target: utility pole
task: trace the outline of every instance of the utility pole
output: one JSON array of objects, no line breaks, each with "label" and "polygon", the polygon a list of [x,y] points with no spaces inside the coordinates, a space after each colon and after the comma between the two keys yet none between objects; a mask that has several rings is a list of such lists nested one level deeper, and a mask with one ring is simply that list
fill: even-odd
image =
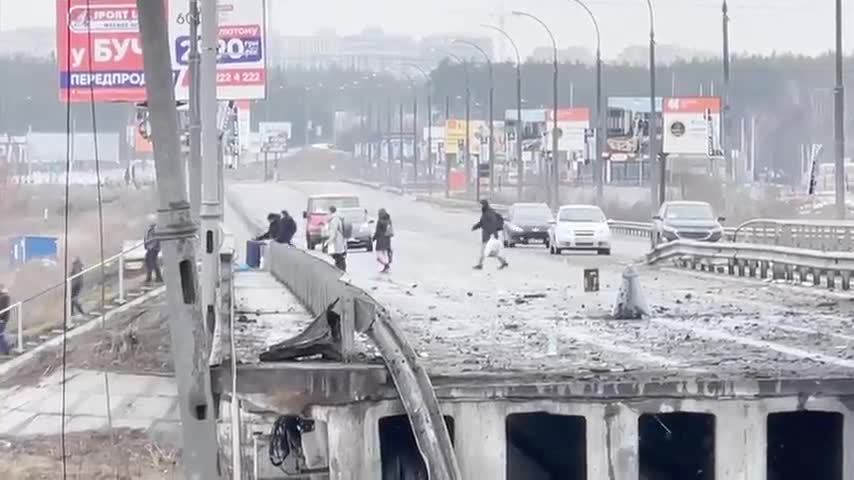
[{"label": "utility pole", "polygon": [[393,152],[394,154],[392,141],[393,135],[393,102],[391,97],[387,97],[387,137],[386,141],[387,151],[387,172],[389,185],[394,185],[393,176],[393,165],[394,161]]},{"label": "utility pole", "polygon": [[216,289],[219,269],[218,255],[221,242],[223,212],[219,197],[220,189],[219,166],[222,161],[220,145],[220,127],[218,123],[217,85],[218,29],[218,0],[204,0],[202,5],[201,26],[201,43],[200,92],[199,97],[202,122],[202,194],[201,217],[203,254],[201,273],[201,293],[206,324],[212,336],[217,314]]},{"label": "utility pole", "polygon": [[418,130],[418,100],[417,91],[413,84],[413,181],[414,189],[417,189],[418,175],[419,147],[419,140],[420,136]]},{"label": "utility pole", "polygon": [[404,104],[401,100],[399,107],[399,131],[398,135],[399,141],[400,168],[399,179],[401,191],[402,193],[405,187],[404,182],[404,173],[405,169],[404,150]]},{"label": "utility pole", "polygon": [[[660,205],[656,193],[655,166],[658,161],[657,130],[656,105],[655,45],[654,12],[653,6],[651,0],[647,0],[649,15],[650,30],[649,35],[649,64],[650,86],[650,115],[648,124],[649,142],[649,178],[651,202],[651,207],[654,211]],[[666,185],[660,185],[659,188],[666,189]],[[664,168],[663,162],[657,166]],[[665,178],[663,174],[660,178]]]},{"label": "utility pole", "polygon": [[190,199],[193,218],[198,220],[200,214],[202,179],[201,124],[199,94],[200,82],[200,65],[201,61],[199,47],[199,11],[198,0],[189,0],[189,11],[190,49],[188,58],[190,79],[189,90],[189,151]]},{"label": "utility pole", "polygon": [[[730,61],[728,26],[729,22],[727,1],[724,0],[722,6],[723,34],[723,80],[721,118],[720,137],[721,147],[726,167],[726,182],[732,181],[734,168],[730,150],[728,146],[729,104]],[[724,198],[727,198],[725,193]]]},{"label": "utility pole", "polygon": [[[447,152],[448,146],[449,145],[445,145],[445,158],[443,159],[445,166],[445,198],[450,198],[450,180],[451,166]],[[450,118],[450,95],[446,95],[445,102],[445,126],[447,129],[448,121]],[[447,131],[446,133],[446,139],[447,137]]]},{"label": "utility pole", "polygon": [[193,221],[187,196],[185,174],[182,166],[178,119],[172,75],[167,20],[164,2],[137,0],[149,112],[154,148],[159,199],[157,237],[162,241],[165,264],[163,270],[167,289],[168,315],[173,359],[179,397],[178,409],[182,420],[183,460],[187,478],[193,480],[221,479],[218,453],[215,414],[209,374],[209,353],[208,336],[204,326],[198,295],[198,279],[196,273],[196,226]]},{"label": "utility pole", "polygon": [[836,0],[836,83],[834,91],[835,112],[835,133],[834,137],[835,149],[835,198],[837,219],[844,220],[846,216],[845,165],[844,104],[843,63],[842,40],[842,0]]}]

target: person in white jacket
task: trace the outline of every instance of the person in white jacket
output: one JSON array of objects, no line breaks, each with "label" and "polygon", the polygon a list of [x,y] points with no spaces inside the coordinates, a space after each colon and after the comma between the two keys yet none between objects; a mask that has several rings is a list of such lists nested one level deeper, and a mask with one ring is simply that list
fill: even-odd
[{"label": "person in white jacket", "polygon": [[336,267],[343,271],[346,271],[346,264],[347,244],[344,227],[344,221],[342,217],[337,214],[337,208],[330,205],[329,210],[330,215],[326,224],[326,241],[327,253],[331,255],[334,261]]}]

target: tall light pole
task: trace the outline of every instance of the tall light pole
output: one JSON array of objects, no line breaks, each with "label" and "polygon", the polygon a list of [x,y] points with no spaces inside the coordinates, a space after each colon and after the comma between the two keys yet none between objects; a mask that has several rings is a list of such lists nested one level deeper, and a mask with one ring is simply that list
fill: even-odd
[{"label": "tall light pole", "polygon": [[[470,154],[471,150],[470,143],[470,106],[471,100],[470,77],[470,72],[467,63],[463,61],[460,57],[450,52],[439,50],[439,51],[463,66],[465,75],[465,137],[464,141],[465,169],[466,193],[470,194],[471,184],[470,177],[471,171]],[[450,181],[449,174],[446,178],[446,182]]]},{"label": "tall light pole", "polygon": [[516,150],[517,168],[517,199],[520,203],[523,199],[523,184],[524,168],[522,154],[522,89],[521,62],[521,58],[517,44],[507,32],[501,28],[492,25],[484,24],[481,26],[498,32],[506,38],[514,49],[516,60],[516,80],[517,102]]},{"label": "tall light pole", "polygon": [[413,189],[417,189],[417,173],[419,153],[418,117],[418,97],[416,85],[412,77],[404,73],[404,75],[408,80],[413,93],[413,144],[413,168],[414,172],[413,181],[414,186]]},{"label": "tall light pole", "polygon": [[556,210],[560,204],[560,195],[559,191],[560,179],[558,164],[558,128],[557,124],[558,120],[558,56],[557,43],[553,34],[546,24],[541,19],[529,13],[518,11],[512,11],[513,15],[527,17],[537,22],[544,28],[552,42],[553,50],[553,104],[552,119],[553,123],[552,128],[552,162],[554,169],[553,173],[554,179],[554,195],[553,206]]},{"label": "tall light pole", "polygon": [[[728,28],[729,21],[727,0],[723,0],[722,6],[723,70],[723,83],[720,136],[721,147],[725,163],[726,173],[726,181],[732,181],[734,177],[734,167],[728,145],[727,132],[728,134],[729,98],[730,66],[729,39]],[[726,190],[722,198],[727,199]]]},{"label": "tall light pole", "polygon": [[844,164],[845,146],[844,123],[844,89],[842,68],[843,64],[842,39],[842,0],[836,0],[836,83],[834,91],[835,113],[834,137],[835,151],[835,199],[837,218],[841,220],[846,218],[845,166]]},{"label": "tall light pole", "polygon": [[661,178],[666,179],[664,170],[666,167],[663,160],[659,161],[658,156],[656,107],[655,44],[654,15],[654,10],[652,0],[646,0],[648,8],[650,29],[649,36],[649,62],[650,84],[650,115],[648,124],[649,136],[650,187],[651,203],[652,208],[655,209],[664,201],[666,194],[666,186],[663,181],[659,188],[658,196],[656,196],[656,181],[653,166],[659,163]]},{"label": "tall light pole", "polygon": [[[426,124],[428,129],[428,151],[427,155],[429,184],[429,194],[432,194],[432,185],[435,178],[433,168],[432,145],[432,128],[433,124],[432,117],[432,81],[430,76],[423,68],[416,64],[408,63],[403,65],[415,69],[421,73],[425,80],[425,87],[427,91],[427,120]],[[416,184],[417,182],[417,166],[416,168]]]},{"label": "tall light pole", "polygon": [[[493,65],[489,54],[482,48],[475,43],[465,40],[458,39],[453,43],[470,46],[478,51],[484,58],[487,64],[489,75],[488,119],[489,139],[488,145],[489,165],[490,170],[489,177],[490,194],[494,196],[494,177],[495,163],[494,140],[494,74]],[[480,200],[479,196],[480,188],[480,175],[479,170],[476,176],[476,180],[478,188],[478,200]]]},{"label": "tall light pole", "polygon": [[606,129],[604,125],[604,108],[602,94],[602,68],[601,45],[601,35],[598,22],[591,9],[581,0],[572,0],[585,10],[590,18],[595,29],[596,37],[596,106],[595,149],[594,180],[596,184],[596,193],[597,203],[601,205],[604,194],[603,190],[605,169],[602,160],[602,146],[606,133]]}]

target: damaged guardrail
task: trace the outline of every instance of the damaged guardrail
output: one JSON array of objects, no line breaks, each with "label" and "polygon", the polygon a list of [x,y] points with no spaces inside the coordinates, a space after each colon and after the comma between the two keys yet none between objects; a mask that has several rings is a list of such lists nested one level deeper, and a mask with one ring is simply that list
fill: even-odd
[{"label": "damaged guardrail", "polygon": [[647,255],[647,264],[655,264],[671,260],[679,267],[753,278],[779,280],[804,283],[808,282],[816,286],[824,284],[830,289],[850,290],[850,280],[854,272],[854,254],[846,252],[826,252],[802,248],[742,243],[712,243],[680,240],[659,245]]},{"label": "damaged guardrail", "polygon": [[[461,474],[447,427],[444,421],[437,397],[427,373],[418,363],[416,354],[386,309],[363,290],[342,279],[342,272],[324,260],[296,247],[273,243],[268,250],[266,263],[274,276],[291,290],[294,294],[317,318],[299,335],[269,348],[261,357],[262,361],[293,360],[319,354],[329,359],[348,361],[354,356],[355,332],[368,336],[379,351],[391,375],[411,423],[417,446],[424,459],[430,478],[434,480],[461,480]],[[232,208],[247,224],[259,229],[239,202],[231,201]]]}]

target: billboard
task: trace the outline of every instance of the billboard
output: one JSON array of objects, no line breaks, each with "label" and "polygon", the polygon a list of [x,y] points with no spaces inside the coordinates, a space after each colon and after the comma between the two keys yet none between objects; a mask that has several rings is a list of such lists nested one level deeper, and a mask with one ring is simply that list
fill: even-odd
[{"label": "billboard", "polygon": [[[219,0],[219,54],[217,69],[217,95],[220,100],[262,99],[265,95],[266,79],[266,37],[264,0]],[[180,100],[189,100],[189,60],[190,44],[188,16],[188,1],[172,0],[169,15],[169,30],[173,70],[177,75],[176,98]]]},{"label": "billboard", "polygon": [[59,74],[60,100],[75,102],[89,101],[93,97],[96,102],[118,101],[131,102],[143,101],[146,97],[143,68],[142,46],[139,34],[136,2],[132,0],[56,0],[56,11],[57,59]]},{"label": "billboard", "polygon": [[687,155],[716,156],[720,154],[720,140],[721,102],[719,97],[672,97],[665,99],[663,106],[663,117],[664,121],[663,136],[663,151],[668,154]]},{"label": "billboard", "polygon": [[292,132],[292,124],[289,122],[259,122],[259,134],[263,151],[274,152],[286,152],[288,143],[291,138]]},{"label": "billboard", "polygon": [[[613,161],[619,161],[638,160],[646,154],[649,142],[649,133],[650,101],[649,97],[608,97],[607,121],[607,135],[605,141],[604,157]],[[656,135],[661,136],[661,109],[662,97],[657,97],[656,102],[656,111],[658,131]]]},{"label": "billboard", "polygon": [[[146,98],[142,48],[135,0],[56,0],[56,38],[61,101],[77,102],[88,101],[93,97],[96,102],[141,102]],[[264,99],[266,92],[266,20],[263,0],[219,0],[219,55],[217,72],[218,98],[222,100]],[[189,37],[188,2],[181,0],[163,0],[167,6],[173,75],[175,80],[177,100],[189,100]]]},{"label": "billboard", "polygon": [[[564,108],[558,109],[557,124],[558,128],[562,133],[558,141],[558,150],[568,152],[584,152],[586,145],[585,135],[587,130],[590,126],[590,117],[588,108],[584,107],[576,107],[574,108]],[[551,151],[552,142],[551,137],[551,132],[549,132],[544,147]],[[553,117],[553,112],[548,110],[547,117],[548,124],[550,127]]]}]

